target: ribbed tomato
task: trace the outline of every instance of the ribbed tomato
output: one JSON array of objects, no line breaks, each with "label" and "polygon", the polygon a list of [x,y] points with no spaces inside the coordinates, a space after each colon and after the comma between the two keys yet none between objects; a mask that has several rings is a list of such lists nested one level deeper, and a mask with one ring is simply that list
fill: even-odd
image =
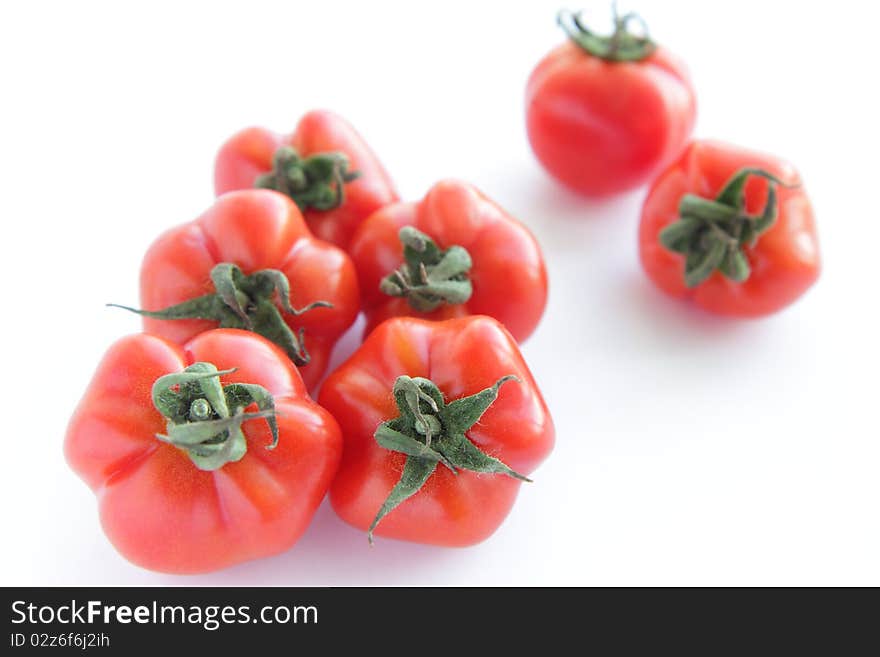
[{"label": "ribbed tomato", "polygon": [[145,568],[172,573],[207,572],[288,549],[305,530],[336,472],[342,447],[339,427],[333,417],[309,398],[297,370],[282,351],[259,335],[234,329],[221,329],[201,333],[182,346],[157,336],[141,334],[124,337],[108,350],[68,426],[64,449],[69,464],[98,496],[101,523],[109,539],[126,558]]},{"label": "ribbed tomato", "polygon": [[215,167],[215,190],[218,195],[232,190],[249,189],[257,186],[276,190],[289,196],[298,204],[313,234],[344,249],[357,227],[369,214],[398,199],[391,180],[373,151],[349,123],[341,117],[328,111],[316,110],[303,115],[293,133],[282,135],[257,126],[245,129],[230,138],[218,152]]},{"label": "ribbed tomato", "polygon": [[311,235],[296,205],[286,197],[270,190],[246,190],[223,195],[197,220],[168,230],[153,243],[143,259],[140,279],[142,311],[145,330],[183,344],[201,332],[215,327],[249,329],[277,343],[298,366],[309,388],[314,389],[325,372],[332,348],[359,313],[359,298],[356,273],[350,259],[342,250]]},{"label": "ribbed tomato", "polygon": [[352,357],[329,376],[322,387],[319,402],[339,420],[344,438],[343,460],[330,492],[332,505],[341,518],[356,527],[387,537],[446,546],[464,546],[484,540],[500,526],[512,507],[521,484],[552,450],[555,430],[545,402],[512,336],[494,319],[480,315],[437,322],[405,317],[392,318],[375,329]]},{"label": "ribbed tomato", "polygon": [[489,315],[500,321],[518,341],[523,341],[534,331],[543,313],[547,299],[547,274],[541,250],[529,230],[493,201],[469,184],[453,180],[444,180],[434,185],[420,202],[391,204],[370,216],[358,230],[348,249],[358,272],[368,332],[388,317],[408,315],[431,319],[445,319],[475,314]]},{"label": "ribbed tomato", "polygon": [[812,207],[796,170],[788,163],[775,157],[719,142],[696,141],[654,183],[643,205],[639,235],[640,256],[643,268],[660,289],[675,297],[690,299],[699,306],[717,314],[744,317],[756,317],[775,312],[796,300],[818,279],[821,267],[818,240]]}]

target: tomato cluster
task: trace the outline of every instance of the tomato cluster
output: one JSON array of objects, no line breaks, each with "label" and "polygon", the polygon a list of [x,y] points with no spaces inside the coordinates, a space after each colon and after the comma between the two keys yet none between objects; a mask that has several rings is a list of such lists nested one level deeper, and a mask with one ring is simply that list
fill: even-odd
[{"label": "tomato cluster", "polygon": [[[341,518],[373,534],[443,545],[468,545],[490,536],[509,512],[521,483],[551,450],[555,433],[545,402],[516,345],[535,330],[547,302],[547,275],[541,251],[528,229],[473,186],[459,181],[440,181],[418,202],[400,202],[384,167],[349,123],[328,111],[306,113],[290,136],[250,127],[222,145],[215,166],[216,202],[197,219],[164,232],[148,249],[142,263],[140,307],[122,307],[143,316],[144,333],[121,339],[106,354],[69,425],[65,446],[68,462],[97,494],[105,533],[124,556],[145,568],[174,573],[205,572],[286,550],[300,537],[327,491]],[[324,378],[334,346],[363,309],[367,319],[363,345],[322,384],[320,405],[310,398]]]},{"label": "tomato cluster", "polygon": [[[121,339],[107,351],[69,425],[64,447],[69,464],[96,493],[105,533],[124,556],[143,567],[173,573],[206,572],[288,549],[303,533],[326,493],[341,519],[369,534],[447,546],[467,546],[491,536],[510,511],[520,486],[554,447],[554,422],[517,345],[533,334],[544,312],[549,289],[541,249],[527,227],[469,183],[453,180],[438,181],[421,200],[401,202],[383,165],[351,125],[332,112],[312,111],[286,136],[256,127],[236,133],[218,152],[214,176],[217,199],[199,218],[162,233],[147,250],[141,267],[139,307],[122,307],[143,316],[143,333]],[[775,158],[712,142],[686,143],[695,122],[695,94],[682,63],[643,34],[629,31],[636,16],[615,17],[615,33],[605,38],[590,31],[578,15],[562,14],[559,20],[571,38],[541,61],[528,81],[526,114],[529,139],[538,158],[551,174],[581,194],[604,197],[654,181],[643,209],[638,245],[645,270],[662,290],[718,313],[754,317],[777,310],[802,294],[817,279],[819,260],[812,210],[793,168]],[[364,341],[348,359],[327,377],[331,351],[362,311],[365,317]]]}]

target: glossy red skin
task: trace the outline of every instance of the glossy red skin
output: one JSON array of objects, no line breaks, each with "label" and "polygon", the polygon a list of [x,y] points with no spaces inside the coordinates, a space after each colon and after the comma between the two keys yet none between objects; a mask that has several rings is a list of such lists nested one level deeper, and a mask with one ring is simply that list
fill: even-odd
[{"label": "glossy red skin", "polygon": [[[798,173],[791,165],[775,157],[718,142],[696,141],[691,144],[678,161],[668,168],[653,185],[643,205],[639,233],[640,258],[644,269],[657,286],[671,296],[690,299],[699,306],[716,314],[739,317],[759,317],[776,312],[796,300],[817,280],[821,268],[818,240],[812,208],[804,188],[788,189],[778,187],[778,219],[768,231],[761,235],[756,246],[745,251],[753,272],[744,283],[734,283],[716,271],[704,282],[692,290],[685,287],[684,280],[684,256],[665,249],[659,242],[659,231],[678,219],[678,206],[682,195],[689,193],[714,199],[731,177],[745,166],[767,170],[785,182],[800,181]],[[758,215],[766,204],[768,185],[765,180],[751,176],[746,186],[746,211]]]},{"label": "glossy red skin", "polygon": [[[294,544],[306,528],[337,470],[342,447],[339,426],[331,415],[310,399],[295,367],[277,347],[260,337],[245,331],[223,329],[202,333],[182,347],[156,336],[142,334],[125,337],[113,345],[102,360],[69,425],[64,447],[68,464],[97,494],[101,523],[109,539],[124,557],[143,568],[177,574],[207,572],[284,551]],[[195,361],[213,362],[220,370],[235,367],[239,370],[221,377],[222,382],[258,383],[274,394],[279,430],[279,445],[268,451],[271,435],[265,420],[249,420],[242,425],[249,446],[244,458],[212,472],[200,471],[184,452],[154,437],[166,431],[165,420],[151,402],[151,385],[163,374],[180,371]]]},{"label": "glossy red skin", "polygon": [[[215,291],[209,277],[214,264],[233,261],[246,275],[265,268],[279,269],[289,278],[293,308],[300,308],[321,299],[332,304],[332,308],[315,308],[298,316],[282,313],[289,326],[296,332],[302,326],[305,330],[305,343],[312,360],[299,369],[310,390],[314,390],[324,373],[334,344],[354,321],[359,311],[359,297],[356,273],[349,257],[340,249],[311,235],[295,203],[285,196],[271,190],[245,190],[223,195],[202,215],[194,221],[171,229],[159,237],[148,250],[143,261],[140,275],[141,307],[147,310],[158,310]],[[204,320],[163,320],[144,318],[144,330],[182,344],[203,331],[218,327],[216,322]]]},{"label": "glossy red skin", "polygon": [[[470,184],[446,179],[433,186],[421,202],[390,205],[370,216],[362,225],[351,242],[349,251],[357,269],[366,321],[365,334],[386,319],[395,316],[416,316],[428,319],[446,319],[478,314],[487,315],[499,320],[520,343],[533,332],[541,318],[547,301],[547,274],[540,248],[529,230]],[[406,225],[414,226],[431,237],[443,249],[457,244],[468,250],[474,263],[469,273],[473,287],[472,297],[464,304],[442,305],[432,313],[422,313],[412,308],[405,298],[387,296],[379,290],[380,280],[403,263],[403,251],[398,235],[399,229]]]},{"label": "glossy red skin", "polygon": [[578,193],[593,197],[602,197],[636,188],[648,182],[658,170],[679,154],[692,130],[696,119],[696,98],[686,67],[662,46],[646,59],[636,62],[609,62],[589,54],[568,40],[549,53],[534,69],[527,84],[526,101],[527,132],[533,151],[546,170],[555,178]]},{"label": "glossy red skin", "polygon": [[[343,460],[330,492],[331,503],[341,519],[365,531],[400,476],[406,457],[378,446],[372,435],[380,423],[398,415],[391,391],[397,376],[427,377],[436,383],[448,401],[471,395],[494,384],[500,377],[514,373],[522,382],[508,382],[501,387],[498,398],[466,436],[485,452],[498,458],[520,473],[531,473],[551,451],[554,441],[554,425],[540,392],[511,335],[493,318],[478,316],[434,322],[411,318],[394,318],[380,325],[354,354],[330,376],[322,387],[319,402],[339,420],[344,438]],[[456,476],[440,465],[422,489],[381,520],[375,532],[379,536],[443,546],[466,546],[485,540],[498,528],[513,506],[521,481],[502,475],[478,474],[462,470]]]},{"label": "glossy red skin", "polygon": [[388,204],[399,200],[391,180],[379,160],[363,139],[346,120],[328,111],[317,110],[304,114],[293,133],[284,135],[258,127],[252,127],[241,131],[228,140],[221,148],[215,161],[215,191],[219,195],[232,190],[251,189],[258,176],[271,171],[274,153],[282,145],[290,145],[305,157],[321,152],[340,151],[347,155],[351,164],[351,170],[360,172],[360,178],[345,185],[345,202],[337,208],[327,211],[308,209],[304,214],[307,223],[315,235],[344,249],[358,225],[371,213]]}]

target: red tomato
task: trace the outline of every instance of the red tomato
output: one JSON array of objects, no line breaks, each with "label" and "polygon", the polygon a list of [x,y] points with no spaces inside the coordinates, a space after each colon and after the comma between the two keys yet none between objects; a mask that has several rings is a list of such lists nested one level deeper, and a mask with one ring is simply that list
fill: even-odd
[{"label": "red tomato", "polygon": [[[347,121],[329,111],[312,111],[302,117],[293,133],[282,135],[257,127],[248,128],[236,134],[221,147],[215,163],[215,190],[218,195],[229,191],[253,188],[259,178],[272,171],[280,147],[294,148],[305,168],[295,166],[306,174],[305,193],[332,191],[327,202],[299,201],[299,195],[292,192],[313,234],[344,249],[358,225],[371,213],[399,198],[388,175],[374,153]],[[331,157],[322,164],[338,163],[343,182],[336,176],[325,177],[327,167],[307,165],[304,161],[317,155],[319,159],[314,165],[320,165],[323,154]],[[279,185],[269,185],[275,190]]]},{"label": "red tomato", "polygon": [[[502,322],[518,341],[523,341],[533,332],[543,313],[547,298],[547,275],[540,248],[529,230],[471,185],[462,182],[448,180],[435,184],[421,202],[390,205],[370,216],[362,225],[351,242],[349,250],[358,272],[368,332],[388,317],[410,315],[433,319],[445,319],[474,314],[489,315]],[[413,228],[431,243],[424,260],[429,283],[420,280],[421,274],[415,262],[408,265],[405,260],[406,254],[417,255],[404,248],[400,237],[410,231],[408,241],[420,239]],[[443,253],[443,266],[435,260]],[[401,283],[399,271],[408,281]]]},{"label": "red tomato", "polygon": [[[157,336],[142,334],[125,337],[112,346],[99,366],[68,427],[64,450],[70,466],[97,494],[102,527],[115,547],[130,561],[145,568],[172,573],[207,572],[288,549],[300,537],[320,503],[338,466],[342,445],[339,428],[333,417],[309,398],[297,370],[277,347],[259,336],[239,330],[223,329],[201,333],[182,347]],[[150,389],[161,376],[180,372],[197,361],[211,363],[221,370],[237,368],[219,378],[227,394],[234,383],[258,384],[274,398],[277,444],[272,448],[273,437],[266,419],[253,418],[241,423],[245,453],[213,470],[200,469],[187,450],[156,437],[172,433],[172,424],[154,405]]]},{"label": "red tomato", "polygon": [[[353,322],[359,312],[359,297],[355,270],[348,256],[341,250],[312,236],[295,204],[281,194],[266,190],[248,190],[225,194],[197,220],[166,231],[147,251],[141,269],[141,302],[146,311],[158,311],[215,295],[217,290],[211,275],[222,262],[235,265],[246,275],[268,271],[282,272],[290,287],[290,301],[293,309],[303,309],[316,302],[328,302],[332,307],[316,307],[296,316],[278,304],[278,296],[272,287],[258,291],[245,290],[248,300],[244,308],[254,330],[275,341],[300,365],[302,376],[312,390],[324,373],[334,344]],[[144,318],[144,327],[146,331],[183,344],[201,332],[218,326],[218,322],[192,318],[205,310],[199,307],[188,313],[176,312],[182,319]],[[221,303],[221,328],[248,328],[245,321]],[[307,354],[298,352],[303,340]],[[299,330],[305,333],[302,341],[297,336]]]},{"label": "red tomato", "polygon": [[[633,15],[616,18],[616,33],[610,37],[600,37],[588,31],[579,18],[561,14],[560,22],[572,38],[548,54],[535,68],[528,81],[526,95],[527,132],[533,151],[549,173],[576,192],[593,197],[600,197],[636,188],[648,182],[657,171],[680,153],[695,123],[696,111],[695,93],[684,65],[670,53],[649,40],[633,36],[626,29]],[[577,22],[572,27],[563,18],[574,18]],[[616,37],[619,44],[615,50],[611,45]]]},{"label": "red tomato", "polygon": [[[480,315],[437,322],[398,317],[379,325],[350,359],[328,377],[321,390],[320,403],[339,420],[345,440],[341,467],[330,491],[332,505],[343,520],[363,530],[376,526],[376,534],[399,539],[446,546],[465,546],[484,540],[498,528],[514,503],[523,475],[530,473],[551,451],[554,440],[554,426],[542,396],[511,335],[494,319]],[[430,448],[451,459],[456,475],[448,465],[406,453],[430,453],[424,433],[413,433],[413,414],[405,419],[407,387],[415,381],[422,391],[433,390],[440,413],[413,392],[409,404],[416,402],[424,418],[421,426],[435,426]],[[409,452],[401,453],[408,443],[389,428],[416,438]],[[378,444],[384,430],[396,447],[387,448]],[[477,398],[482,402],[466,412],[454,413]],[[518,379],[499,384],[511,374]],[[460,464],[464,453],[470,466]]]},{"label": "red tomato", "polygon": [[[755,317],[775,312],[793,302],[817,280],[820,270],[819,248],[812,208],[803,187],[785,187],[785,183],[799,183],[799,176],[791,165],[771,156],[716,142],[697,141],[691,144],[679,160],[665,171],[652,186],[643,206],[639,234],[641,262],[649,277],[665,292],[675,297],[689,298],[703,308],[721,315]],[[704,270],[686,282],[686,252],[691,251],[696,264],[708,241],[714,244],[708,234],[715,230],[701,215],[706,213],[699,208],[707,205],[709,212],[725,212],[724,205],[718,206],[719,196],[735,177],[745,183],[739,203],[732,204],[733,219],[714,222],[724,231],[732,234],[767,215],[766,228],[749,239],[744,236],[731,246],[730,254],[739,257],[739,270],[730,271],[723,260],[713,267],[711,262],[705,262]],[[697,232],[685,237],[679,253],[661,243],[661,233],[669,240],[671,226],[682,227],[681,218],[692,216],[690,220]],[[783,184],[767,180],[764,174],[771,175]],[[759,170],[761,174],[743,170]]]}]

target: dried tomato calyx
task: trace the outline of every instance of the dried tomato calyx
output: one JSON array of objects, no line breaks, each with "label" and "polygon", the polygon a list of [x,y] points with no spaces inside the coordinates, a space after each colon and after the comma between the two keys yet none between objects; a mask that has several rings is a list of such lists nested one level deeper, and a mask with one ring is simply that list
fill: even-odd
[{"label": "dried tomato calyx", "polygon": [[[152,388],[152,400],[155,407],[167,420],[166,434],[155,434],[159,440],[171,444],[185,452],[199,469],[207,471],[217,470],[227,463],[239,461],[247,452],[247,441],[241,428],[242,423],[248,420],[262,418],[269,424],[273,439],[266,449],[274,449],[279,439],[273,396],[264,388],[256,384],[235,383],[222,385],[219,378],[236,370],[232,369],[219,371],[211,362],[196,362],[183,371],[164,375],[155,381]],[[244,409],[255,403],[260,411],[247,413]]]},{"label": "dried tomato calyx", "polygon": [[407,458],[401,477],[384,502],[368,530],[368,540],[372,543],[374,530],[382,518],[411,496],[418,492],[440,463],[456,474],[459,468],[481,473],[502,474],[524,481],[531,481],[499,460],[484,453],[464,435],[474,425],[497,398],[501,386],[508,381],[520,381],[516,376],[508,375],[500,379],[493,385],[475,394],[446,403],[443,394],[431,380],[419,377],[400,376],[396,380],[392,391],[400,415],[379,425],[374,435],[375,440],[383,448],[405,454]]},{"label": "dried tomato calyx", "polygon": [[472,284],[468,275],[472,265],[472,260],[467,250],[460,246],[454,245],[442,251],[429,236],[411,226],[403,226],[398,233],[403,247],[404,264],[380,281],[380,290],[390,296],[405,297],[412,308],[420,312],[431,312],[444,303],[451,305],[465,303],[472,296]]},{"label": "dried tomato calyx", "polygon": [[274,154],[272,171],[261,175],[256,178],[254,186],[258,188],[272,189],[286,195],[294,201],[301,211],[312,209],[324,211],[339,207],[345,200],[344,185],[360,177],[359,172],[349,170],[350,161],[344,152],[325,152],[302,158],[295,149],[289,146],[282,146]]},{"label": "dried tomato calyx", "polygon": [[209,275],[216,291],[157,311],[146,311],[116,304],[108,305],[125,309],[150,318],[170,320],[185,319],[201,319],[218,321],[220,328],[235,328],[253,331],[275,343],[284,350],[292,361],[299,366],[307,365],[310,359],[304,343],[304,329],[295,334],[285,321],[274,300],[276,290],[282,309],[290,314],[297,315],[318,307],[333,307],[329,302],[315,301],[300,309],[293,308],[290,299],[290,284],[283,272],[272,269],[261,270],[246,276],[237,265],[230,263],[221,263],[214,266]]},{"label": "dried tomato calyx", "polygon": [[[617,62],[638,61],[645,59],[655,52],[657,46],[649,37],[646,23],[638,14],[630,12],[622,16],[618,14],[616,3],[612,4],[614,32],[608,36],[597,35],[583,23],[580,12],[575,13],[564,10],[557,13],[557,22],[573,42],[589,54],[607,61]],[[629,25],[634,21],[641,25],[642,33],[637,35],[629,31]]]},{"label": "dried tomato calyx", "polygon": [[[756,168],[744,168],[735,173],[714,200],[686,193],[679,202],[679,219],[665,227],[659,234],[659,240],[665,248],[685,256],[685,284],[689,289],[703,283],[716,269],[731,281],[740,283],[748,279],[751,269],[746,252],[757,244],[760,236],[772,227],[778,217],[777,185],[789,188],[799,186],[785,183],[769,172]],[[753,216],[747,214],[745,208],[745,185],[752,175],[768,180],[768,192],[765,206],[761,214]]]}]

